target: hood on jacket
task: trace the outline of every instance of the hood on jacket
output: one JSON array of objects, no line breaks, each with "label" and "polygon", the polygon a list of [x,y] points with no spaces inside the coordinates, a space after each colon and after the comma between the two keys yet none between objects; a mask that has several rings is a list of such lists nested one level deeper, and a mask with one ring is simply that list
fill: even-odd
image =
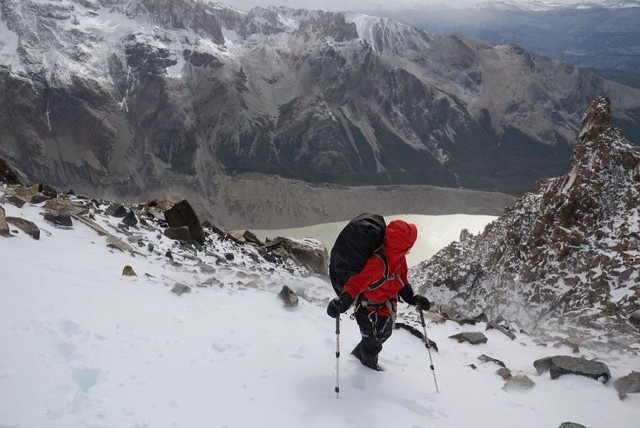
[{"label": "hood on jacket", "polygon": [[415,224],[409,223],[402,220],[393,220],[386,225],[385,238],[385,247],[389,253],[398,256],[403,255],[413,247],[417,239],[417,228]]}]

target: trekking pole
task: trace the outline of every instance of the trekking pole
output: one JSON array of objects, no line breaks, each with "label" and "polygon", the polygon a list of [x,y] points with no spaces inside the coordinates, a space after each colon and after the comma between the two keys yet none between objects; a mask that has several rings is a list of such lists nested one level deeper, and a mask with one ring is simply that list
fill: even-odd
[{"label": "trekking pole", "polygon": [[421,307],[419,307],[420,318],[423,329],[424,337],[424,342],[427,349],[430,361],[430,368],[432,371],[436,392],[439,393],[439,390],[436,378],[434,365],[433,362],[430,350],[431,346],[427,334],[426,326],[424,318],[423,311]]},{"label": "trekking pole", "polygon": [[339,340],[340,328],[340,317],[339,314],[336,318],[336,385],[334,389],[336,393],[336,397],[338,400],[339,396],[339,368],[340,346]]}]

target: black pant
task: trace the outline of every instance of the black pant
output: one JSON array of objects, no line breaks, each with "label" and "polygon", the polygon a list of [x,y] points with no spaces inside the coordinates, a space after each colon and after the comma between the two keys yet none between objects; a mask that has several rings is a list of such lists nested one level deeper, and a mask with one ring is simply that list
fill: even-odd
[{"label": "black pant", "polygon": [[360,306],[355,313],[356,320],[359,326],[362,338],[352,353],[365,365],[371,368],[377,369],[378,354],[382,350],[383,344],[391,335],[393,330],[393,320],[392,316],[382,316],[368,310],[364,307]]}]

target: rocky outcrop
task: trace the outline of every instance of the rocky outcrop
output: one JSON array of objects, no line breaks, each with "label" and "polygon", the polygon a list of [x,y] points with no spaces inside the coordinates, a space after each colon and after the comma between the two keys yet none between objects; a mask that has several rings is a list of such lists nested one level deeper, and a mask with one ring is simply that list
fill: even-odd
[{"label": "rocky outcrop", "polygon": [[413,280],[425,294],[454,305],[469,313],[486,312],[492,316],[503,315],[531,328],[549,323],[568,329],[578,328],[586,334],[589,328],[609,332],[612,343],[618,339],[620,333],[633,334],[638,332],[630,319],[640,303],[640,261],[636,252],[640,245],[640,218],[637,213],[640,202],[640,149],[625,139],[621,130],[611,127],[611,106],[608,98],[600,97],[592,101],[582,121],[583,127],[571,159],[571,170],[567,175],[539,182],[536,192],[526,194],[479,235],[462,234],[461,238],[412,271]]},{"label": "rocky outcrop", "polygon": [[[76,196],[74,192],[60,193],[48,185],[36,184],[29,186],[8,183],[8,180],[0,178],[0,236],[11,236],[10,223],[35,239],[40,239],[40,230],[35,223],[18,217],[6,216],[2,203],[11,203],[21,209],[29,201],[30,205],[41,204],[41,216],[56,227],[71,230],[75,227],[74,221],[87,225],[101,236],[106,236],[106,245],[111,248],[141,256],[143,247],[153,254],[155,245],[144,241],[138,230],[156,231],[158,237],[165,236],[181,247],[192,248],[192,251],[207,251],[212,242],[212,236],[228,245],[241,247],[243,252],[251,254],[256,263],[261,262],[284,268],[308,276],[313,275],[326,276],[328,271],[328,251],[319,241],[311,239],[292,239],[281,237],[264,243],[248,230],[241,237],[217,227],[209,222],[202,222],[187,199],[176,203],[168,197],[152,200],[146,203],[131,204]],[[108,225],[115,230],[109,230],[95,220],[97,216],[120,220],[116,226]],[[217,255],[220,264],[233,264],[235,257],[232,252],[225,252],[223,256]],[[123,271],[123,275],[136,275],[128,265]],[[173,261],[172,251],[166,251],[166,257]],[[19,198],[21,202],[16,204],[15,198]]]}]

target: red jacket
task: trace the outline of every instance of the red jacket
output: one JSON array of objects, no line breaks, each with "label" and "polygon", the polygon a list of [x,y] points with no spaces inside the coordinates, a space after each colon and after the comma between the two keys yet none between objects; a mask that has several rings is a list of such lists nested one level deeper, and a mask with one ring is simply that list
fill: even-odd
[{"label": "red jacket", "polygon": [[[388,265],[388,280],[373,290],[368,290],[369,286],[384,277],[384,263],[379,256],[374,255],[369,258],[361,272],[350,277],[344,286],[343,291],[347,292],[354,300],[361,294],[365,300],[374,304],[380,304],[389,300],[395,309],[397,303],[398,293],[403,286],[408,284],[406,254],[413,246],[417,238],[417,229],[415,225],[401,220],[393,220],[386,227],[384,244],[382,250],[387,259]],[[390,316],[389,310],[385,305],[375,310],[379,315]]]}]

